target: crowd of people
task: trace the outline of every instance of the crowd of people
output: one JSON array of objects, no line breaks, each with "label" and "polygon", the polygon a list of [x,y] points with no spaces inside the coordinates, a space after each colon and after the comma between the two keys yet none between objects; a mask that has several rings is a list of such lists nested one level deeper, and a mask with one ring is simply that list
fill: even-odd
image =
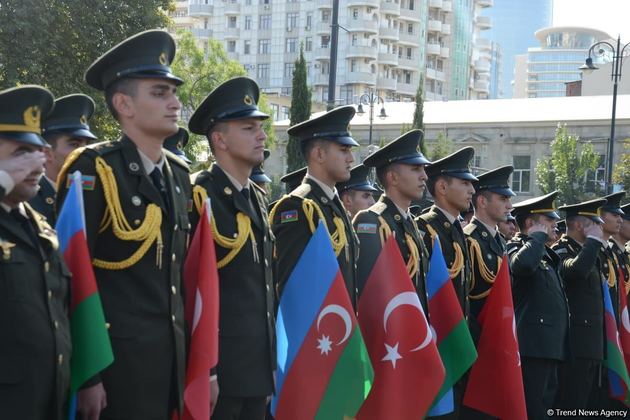
[{"label": "crowd of people", "polygon": [[[85,383],[77,393],[76,410],[83,419],[169,419],[182,410],[189,327],[185,322],[181,275],[190,239],[198,224],[204,200],[210,197],[219,282],[219,362],[210,374],[213,419],[265,419],[275,384],[276,356],[275,314],[283,289],[319,222],[324,222],[354,309],[385,240],[393,234],[429,323],[426,279],[435,237],[439,241],[458,300],[476,344],[483,328],[477,320],[506,254],[509,265],[527,413],[530,419],[547,418],[549,408],[624,408],[609,396],[606,370],[603,365],[605,346],[603,283],[610,289],[617,324],[623,322],[618,303],[627,296],[630,278],[630,208],[621,205],[625,192],[555,208],[556,192],[512,204],[515,193],[510,189],[511,166],[504,166],[476,175],[469,169],[475,150],[468,146],[431,163],[418,149],[424,135],[420,129],[406,132],[355,165],[352,148],[359,146],[348,129],[356,109],[345,105],[288,128],[288,135],[298,139],[307,167],[285,176],[286,195],[270,205],[264,183],[270,181],[260,166],[265,158],[263,121],[270,117],[258,108],[259,86],[246,76],[228,80],[209,93],[188,120],[188,130],[206,138],[214,161],[209,169],[191,175],[181,147],[189,138],[186,130],[177,126],[181,109],[176,88],[185,81],[170,71],[176,44],[167,32],[152,29],[128,38],[99,57],[85,72],[86,84],[103,92],[109,110],[121,128],[121,139],[101,142],[90,130],[89,119],[94,111],[94,100],[81,93],[56,99],[42,86],[26,85],[0,91],[0,333],[4,338],[0,351],[0,412],[5,419],[62,419],[68,410],[71,349],[69,314],[71,275],[60,253],[54,225],[69,190],[71,174],[81,171],[87,241],[115,361]],[[464,376],[454,388],[456,407],[450,418],[491,418],[460,404],[467,384]],[[564,213],[566,232],[558,232],[559,211]],[[379,189],[369,181],[373,167]]]}]

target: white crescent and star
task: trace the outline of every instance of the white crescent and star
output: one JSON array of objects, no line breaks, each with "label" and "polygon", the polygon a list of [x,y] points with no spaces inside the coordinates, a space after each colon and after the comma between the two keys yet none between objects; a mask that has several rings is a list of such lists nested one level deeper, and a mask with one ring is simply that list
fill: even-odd
[{"label": "white crescent and star", "polygon": [[[317,319],[317,329],[319,330],[321,320],[328,314],[336,314],[343,320],[345,328],[345,333],[343,337],[336,345],[340,345],[348,339],[352,330],[352,321],[349,313],[344,307],[334,304],[329,304],[320,313]],[[317,347],[320,350],[321,354],[327,354],[331,351],[333,342],[330,340],[329,336],[324,335],[318,340],[319,344]]]},{"label": "white crescent and star", "polygon": [[423,319],[425,324],[427,333],[420,345],[409,351],[412,352],[418,351],[429,345],[432,340],[433,335],[424,315],[421,304],[416,293],[414,292],[402,292],[392,298],[385,308],[383,320],[385,333],[387,333],[387,322],[389,317],[394,310],[400,306],[405,305],[409,305],[415,307],[423,315]]}]

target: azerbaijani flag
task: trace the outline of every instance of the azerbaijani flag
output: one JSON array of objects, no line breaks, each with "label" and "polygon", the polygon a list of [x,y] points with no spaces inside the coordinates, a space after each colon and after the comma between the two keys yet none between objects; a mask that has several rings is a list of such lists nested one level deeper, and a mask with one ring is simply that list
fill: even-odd
[{"label": "azerbaijani flag", "polygon": [[435,416],[449,413],[454,410],[452,387],[472,365],[477,357],[477,353],[453,286],[441,248],[438,235],[435,236],[427,276],[427,288],[429,300],[429,310],[431,324],[437,336],[437,343],[439,352],[446,371],[446,377],[429,416]]},{"label": "azerbaijani flag", "polygon": [[81,173],[77,171],[72,176],[72,182],[57,221],[56,228],[60,245],[60,251],[69,269],[72,273],[70,309],[70,321],[73,351],[70,362],[71,374],[71,392],[75,393],[83,383],[101,371],[113,362],[113,354],[95,278],[87,245]]},{"label": "azerbaijani flag", "polygon": [[[606,339],[606,356],[604,363],[608,368],[608,374],[609,390],[610,396],[621,401],[628,406],[630,406],[630,380],[625,362],[617,328],[608,286],[606,281],[603,281],[602,287],[604,302],[604,316]],[[625,308],[625,315],[627,320],[627,307]],[[622,321],[624,315],[622,312]],[[622,290],[620,294],[624,294]]]},{"label": "azerbaijani flag", "polygon": [[299,258],[285,286],[280,301],[276,323],[277,355],[278,362],[276,392],[272,402],[272,412],[276,420],[292,419],[341,419],[355,416],[372,388],[373,372],[369,357],[325,226],[321,222]]}]

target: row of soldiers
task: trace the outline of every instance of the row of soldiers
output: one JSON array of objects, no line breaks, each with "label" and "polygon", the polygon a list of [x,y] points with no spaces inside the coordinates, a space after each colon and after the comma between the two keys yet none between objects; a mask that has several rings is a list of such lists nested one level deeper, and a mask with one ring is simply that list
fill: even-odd
[{"label": "row of soldiers", "polygon": [[[87,123],[94,104],[84,98],[54,102],[51,93],[39,86],[24,86],[0,92],[0,273],[0,333],[8,344],[0,348],[0,411],[9,418],[57,419],[67,410],[71,349],[68,317],[70,273],[61,258],[51,215],[48,219],[27,203],[37,195],[45,164],[47,182],[57,190],[48,202],[60,210],[68,191],[71,173],[81,171],[87,241],[115,358],[114,363],[84,384],[77,394],[77,409],[84,419],[165,419],[182,410],[188,327],[185,322],[181,269],[205,199],[210,197],[220,285],[219,363],[210,376],[214,419],[263,419],[273,390],[276,365],[275,312],[282,290],[319,222],[324,222],[354,307],[385,240],[393,233],[429,322],[426,279],[434,242],[438,237],[460,305],[476,341],[480,334],[479,315],[506,252],[509,259],[528,417],[543,418],[548,408],[609,404],[601,368],[604,348],[602,281],[607,281],[615,297],[625,296],[629,272],[625,244],[630,238],[630,223],[619,206],[622,193],[564,208],[568,232],[553,244],[557,215],[553,193],[511,205],[509,178],[514,168],[506,165],[475,177],[469,168],[475,150],[467,147],[432,163],[417,150],[423,134],[419,129],[404,134],[370,155],[354,171],[352,149],[358,145],[348,130],[355,108],[343,106],[289,128],[288,134],[298,139],[308,168],[292,175],[298,183],[268,209],[267,193],[249,178],[265,158],[263,121],[270,117],[258,109],[259,88],[252,79],[241,77],[229,80],[212,91],[189,117],[189,131],[206,137],[215,160],[210,168],[191,176],[185,160],[163,148],[165,139],[180,134],[177,122],[181,108],[176,88],[184,82],[170,71],[176,44],[167,32],[152,30],[128,38],[98,58],[85,73],[86,83],[103,92],[110,111],[121,127],[121,139],[86,145],[94,139]],[[428,190],[435,203],[415,217],[409,206],[424,196]],[[372,167],[383,192],[376,203],[370,195],[376,190],[365,177]],[[452,417],[481,418],[485,415],[461,406]],[[77,148],[51,165],[50,151],[65,149]],[[475,216],[464,226],[459,215],[473,204]],[[520,230],[507,244],[498,227],[508,236],[512,220]],[[465,389],[465,379],[454,390],[459,403]]]}]

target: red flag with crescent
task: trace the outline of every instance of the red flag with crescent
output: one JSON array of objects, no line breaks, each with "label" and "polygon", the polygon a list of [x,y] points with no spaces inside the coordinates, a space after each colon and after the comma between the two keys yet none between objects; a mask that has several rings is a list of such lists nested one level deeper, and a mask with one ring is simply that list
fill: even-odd
[{"label": "red flag with crescent", "polygon": [[374,369],[375,377],[372,389],[357,416],[358,420],[381,419],[417,419],[424,418],[442,385],[445,377],[445,371],[433,335],[395,239],[391,235],[387,240],[367,280],[358,304],[359,322]]}]

